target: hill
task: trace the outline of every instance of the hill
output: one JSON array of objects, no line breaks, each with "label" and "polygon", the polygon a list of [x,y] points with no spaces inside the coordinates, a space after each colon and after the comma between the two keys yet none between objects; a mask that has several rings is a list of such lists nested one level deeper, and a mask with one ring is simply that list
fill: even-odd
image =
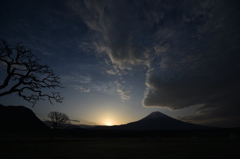
[{"label": "hill", "polygon": [[43,131],[51,129],[48,127],[38,118],[37,117],[32,110],[23,106],[6,106],[0,105],[0,124],[2,128],[1,129],[1,133],[10,133],[29,132],[38,132]]}]

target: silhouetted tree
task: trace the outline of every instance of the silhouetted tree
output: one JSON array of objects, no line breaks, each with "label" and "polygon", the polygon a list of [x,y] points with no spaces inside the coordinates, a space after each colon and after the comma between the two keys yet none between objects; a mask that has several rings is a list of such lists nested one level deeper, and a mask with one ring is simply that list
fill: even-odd
[{"label": "silhouetted tree", "polygon": [[65,114],[60,112],[54,111],[52,113],[51,111],[48,115],[48,120],[46,120],[49,126],[53,129],[60,129],[64,128],[68,125],[70,124],[70,120],[68,116]]},{"label": "silhouetted tree", "polygon": [[5,76],[1,85],[0,83],[0,97],[14,93],[17,93],[19,97],[21,97],[25,100],[29,102],[34,106],[39,100],[44,100],[47,98],[52,105],[52,100],[61,103],[63,99],[59,92],[45,93],[42,90],[46,88],[49,89],[53,88],[54,89],[58,87],[62,88],[60,81],[60,77],[54,73],[52,69],[50,69],[48,65],[43,65],[39,63],[39,60],[36,55],[34,55],[30,49],[26,49],[26,46],[21,45],[18,43],[13,46],[8,44],[5,40],[1,39],[0,50],[0,67],[7,69],[6,70],[6,78]]},{"label": "silhouetted tree", "polygon": [[69,125],[70,124],[70,120],[68,116],[65,114],[60,112],[54,111],[52,113],[51,111],[48,115],[48,120],[45,120],[45,121],[49,127],[50,126],[52,128],[52,132],[51,139],[52,139],[54,135],[55,135],[57,130],[62,129]]}]

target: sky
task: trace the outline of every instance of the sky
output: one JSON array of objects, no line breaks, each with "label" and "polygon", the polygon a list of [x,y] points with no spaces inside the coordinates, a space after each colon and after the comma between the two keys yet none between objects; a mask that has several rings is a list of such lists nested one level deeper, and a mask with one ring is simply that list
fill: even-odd
[{"label": "sky", "polygon": [[[20,98],[15,94],[0,97],[0,104],[7,105],[23,105],[31,109],[41,119],[46,119],[49,112],[54,111],[62,112],[68,115],[74,124],[109,125],[117,125],[139,120],[154,111],[159,111],[174,118],[187,122],[204,125],[222,127],[240,127],[239,93],[240,87],[240,44],[240,2],[236,0],[200,0],[196,1],[188,0],[59,0],[52,1],[46,0],[9,0],[0,2],[0,37],[12,45],[19,42],[28,48],[41,59],[40,63],[49,65],[60,78],[64,89],[57,89],[64,98],[63,104],[55,103],[51,104],[47,101],[40,101],[34,106]],[[2,83],[6,74],[6,70],[3,64],[0,64],[0,82]]]}]

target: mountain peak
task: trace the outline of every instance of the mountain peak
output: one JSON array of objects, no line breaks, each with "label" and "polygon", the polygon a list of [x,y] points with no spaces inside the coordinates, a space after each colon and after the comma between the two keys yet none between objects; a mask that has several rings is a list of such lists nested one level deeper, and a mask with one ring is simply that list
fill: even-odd
[{"label": "mountain peak", "polygon": [[149,115],[142,119],[155,119],[166,118],[170,118],[168,116],[158,111],[156,111],[149,114]]}]

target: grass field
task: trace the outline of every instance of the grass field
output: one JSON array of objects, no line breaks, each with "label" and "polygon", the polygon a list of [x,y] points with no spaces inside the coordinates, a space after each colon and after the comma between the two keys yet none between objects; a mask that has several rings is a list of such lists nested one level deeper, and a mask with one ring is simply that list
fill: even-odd
[{"label": "grass field", "polygon": [[50,141],[46,138],[20,138],[10,139],[4,138],[6,139],[0,139],[0,158],[3,159],[164,159],[168,158],[185,159],[197,159],[201,158],[208,159],[208,158],[212,159],[216,158],[223,159],[240,159],[240,140],[218,139],[208,139],[188,140],[184,139],[168,138],[160,140],[148,139],[110,139],[106,138],[102,139],[68,139],[60,138]]}]

